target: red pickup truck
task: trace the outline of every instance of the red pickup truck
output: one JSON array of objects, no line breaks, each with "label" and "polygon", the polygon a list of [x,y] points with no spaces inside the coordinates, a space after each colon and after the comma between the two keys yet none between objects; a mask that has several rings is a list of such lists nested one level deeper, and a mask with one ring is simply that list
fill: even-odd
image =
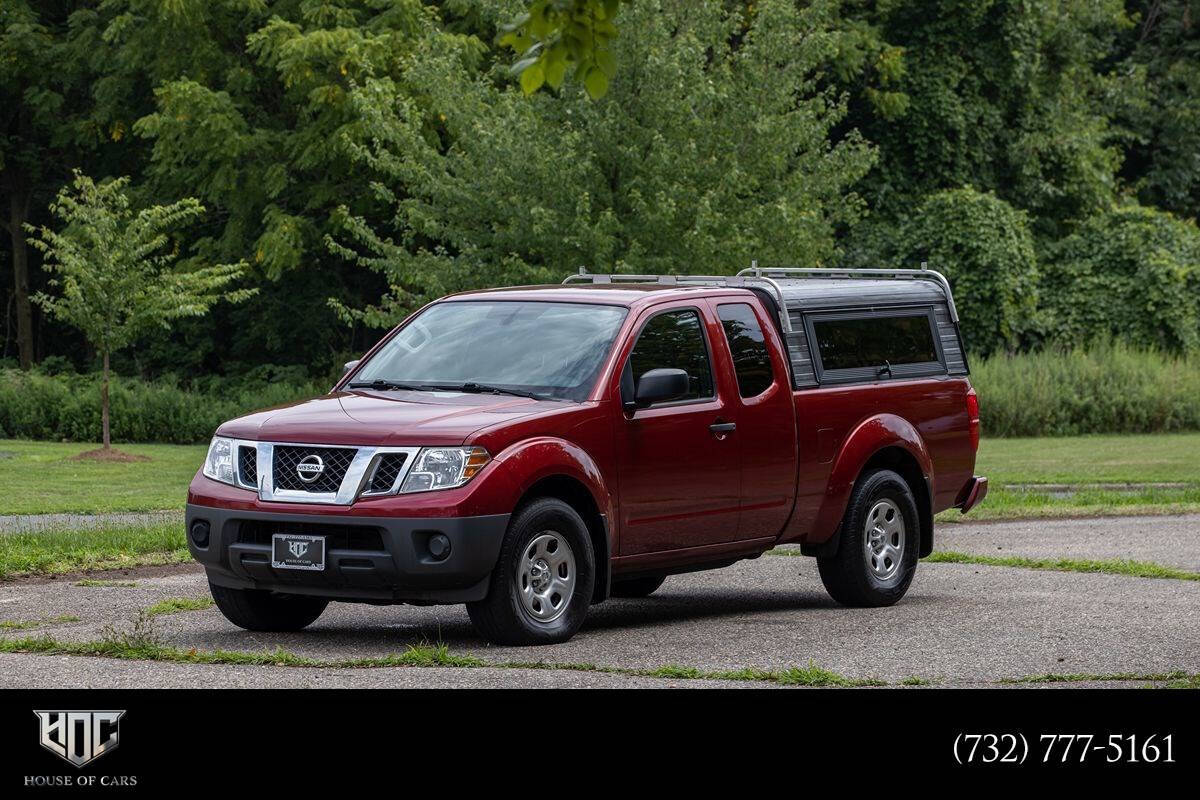
[{"label": "red pickup truck", "polygon": [[949,284],[935,271],[754,270],[731,277],[577,275],[558,285],[470,292],[439,299],[413,314],[355,363],[327,396],[242,417],[221,425],[189,490],[186,521],[190,551],[205,566],[215,603],[231,622],[249,630],[299,630],[316,620],[330,601],[429,604],[464,603],[477,630],[491,642],[516,645],[562,642],[578,631],[591,604],[615,597],[649,596],[669,574],[722,567],[790,542],[817,559],[824,584],[836,601],[853,606],[888,606],[904,596],[920,558],[933,549],[933,514],[956,506],[965,513],[986,495],[987,481],[973,474],[980,422]]}]

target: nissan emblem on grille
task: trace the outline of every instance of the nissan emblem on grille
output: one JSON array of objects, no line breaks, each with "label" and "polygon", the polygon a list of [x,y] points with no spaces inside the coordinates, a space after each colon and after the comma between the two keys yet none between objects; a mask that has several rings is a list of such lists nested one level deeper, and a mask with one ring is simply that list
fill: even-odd
[{"label": "nissan emblem on grille", "polygon": [[326,469],[322,458],[315,454],[307,456],[299,461],[295,468],[298,476],[301,481],[305,483],[312,483],[319,479]]}]

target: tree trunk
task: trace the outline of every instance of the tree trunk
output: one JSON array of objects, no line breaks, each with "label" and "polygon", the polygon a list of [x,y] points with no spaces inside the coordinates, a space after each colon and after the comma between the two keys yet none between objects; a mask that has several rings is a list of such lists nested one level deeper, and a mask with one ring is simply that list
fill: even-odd
[{"label": "tree trunk", "polygon": [[109,414],[109,354],[106,350],[103,354],[103,377],[101,394],[102,408],[102,433],[103,449],[107,451],[111,448]]},{"label": "tree trunk", "polygon": [[24,226],[28,216],[30,190],[15,174],[15,170],[9,170],[8,185],[10,205],[8,226],[12,244],[12,259],[15,291],[14,295],[17,317],[17,332],[20,367],[26,370],[33,365],[33,335],[32,314],[29,291],[28,248]]}]

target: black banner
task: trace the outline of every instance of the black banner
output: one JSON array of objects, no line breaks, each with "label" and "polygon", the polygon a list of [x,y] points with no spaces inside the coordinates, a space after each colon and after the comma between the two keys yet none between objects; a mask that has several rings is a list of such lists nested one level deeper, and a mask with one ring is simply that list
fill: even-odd
[{"label": "black banner", "polygon": [[486,786],[503,774],[513,787],[545,772],[537,764],[551,763],[553,776],[586,775],[589,789],[641,770],[678,772],[682,778],[743,770],[875,769],[875,763],[906,772],[945,773],[982,786],[1005,773],[1101,777],[1119,772],[1178,777],[1197,774],[1200,694],[1191,690],[1076,690],[1063,688],[996,690],[925,689],[632,691],[495,690],[491,691],[347,691],[306,689],[201,691],[11,690],[0,693],[0,797],[15,791],[123,794],[263,789],[309,791],[318,786],[350,788],[377,779],[413,790],[419,783]]}]

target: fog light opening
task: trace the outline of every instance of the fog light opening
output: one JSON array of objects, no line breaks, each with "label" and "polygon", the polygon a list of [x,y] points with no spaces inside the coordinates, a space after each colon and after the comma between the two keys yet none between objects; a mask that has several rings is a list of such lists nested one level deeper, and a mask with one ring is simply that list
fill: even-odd
[{"label": "fog light opening", "polygon": [[438,533],[431,536],[428,541],[427,547],[430,554],[435,560],[442,561],[449,557],[451,550],[451,543],[449,539],[445,534]]},{"label": "fog light opening", "polygon": [[196,547],[205,548],[208,546],[210,537],[210,526],[208,522],[203,520],[197,520],[191,525],[190,534],[193,543]]}]

